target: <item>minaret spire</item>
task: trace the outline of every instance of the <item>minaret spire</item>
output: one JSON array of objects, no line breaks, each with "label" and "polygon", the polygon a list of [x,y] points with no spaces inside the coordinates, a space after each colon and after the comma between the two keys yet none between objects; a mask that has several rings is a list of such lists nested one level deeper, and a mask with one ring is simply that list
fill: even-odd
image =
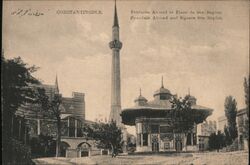
[{"label": "minaret spire", "polygon": [[161,88],[164,88],[163,79],[163,75],[162,77],[161,84]]},{"label": "minaret spire", "polygon": [[114,14],[114,22],[113,27],[119,27],[118,17],[117,14],[116,1],[116,0],[115,1]]},{"label": "minaret spire", "polygon": [[190,86],[188,89],[188,94],[190,97]]},{"label": "minaret spire", "polygon": [[57,73],[56,76],[55,85],[57,93],[59,93],[59,89],[58,82]]},{"label": "minaret spire", "polygon": [[140,89],[140,97],[141,95],[141,87]]}]

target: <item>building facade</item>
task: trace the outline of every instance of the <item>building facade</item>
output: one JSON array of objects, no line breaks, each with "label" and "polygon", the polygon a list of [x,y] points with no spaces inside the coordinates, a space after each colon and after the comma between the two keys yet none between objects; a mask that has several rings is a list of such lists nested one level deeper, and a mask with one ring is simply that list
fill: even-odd
[{"label": "building facade", "polygon": [[[244,137],[244,133],[246,125],[247,119],[248,119],[247,114],[247,110],[246,108],[242,108],[244,109],[237,110],[236,120],[238,135],[238,143],[239,149],[243,149],[247,150],[248,148],[248,142]],[[218,123],[219,127],[218,129],[222,132],[224,132],[224,128],[228,125],[226,116],[222,116],[218,118]]]},{"label": "building facade", "polygon": [[[61,118],[61,151],[60,155],[64,157],[76,157],[89,156],[98,154],[102,154],[101,150],[97,148],[94,140],[89,140],[89,138],[85,137],[82,129],[85,124],[94,124],[94,122],[85,119],[85,93],[73,92],[71,97],[62,97],[62,101],[60,106]],[[23,118],[26,122],[27,131],[26,136],[24,135],[21,137],[29,137],[28,141],[29,140],[37,137],[42,134],[54,137],[55,140],[57,131],[56,126],[56,121],[52,118],[48,117],[41,113],[41,107],[37,105],[33,104],[28,104],[19,108],[16,115]],[[41,88],[45,90],[45,94],[48,96],[50,101],[53,100],[54,96],[59,93],[59,90],[57,78],[56,79],[55,85],[47,85],[43,84],[35,86],[34,88]]]},{"label": "building facade", "polygon": [[224,133],[224,129],[227,125],[227,120],[226,116],[220,116],[218,119],[218,130],[222,132],[223,133]]},{"label": "building facade", "polygon": [[243,149],[248,150],[248,145],[249,147],[248,143],[249,143],[245,137],[244,137],[246,126],[247,123],[245,122],[249,122],[247,115],[247,109],[245,108],[243,109],[241,109],[237,111],[237,115],[236,120],[237,124],[238,138],[239,145],[239,149]]},{"label": "building facade", "polygon": [[216,133],[217,131],[217,125],[216,121],[206,121],[202,123],[197,125],[197,147],[199,150],[200,151],[204,151],[209,149],[209,137],[212,133]]}]

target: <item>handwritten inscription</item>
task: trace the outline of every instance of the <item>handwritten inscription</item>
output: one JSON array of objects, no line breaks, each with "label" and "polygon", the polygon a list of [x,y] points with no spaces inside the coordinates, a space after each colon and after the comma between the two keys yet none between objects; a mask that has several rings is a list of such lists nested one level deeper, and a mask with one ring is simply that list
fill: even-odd
[{"label": "handwritten inscription", "polygon": [[13,16],[17,16],[21,17],[26,16],[37,16],[35,17],[39,16],[43,16],[44,14],[44,13],[38,10],[30,9],[18,9],[11,12],[12,17]]}]

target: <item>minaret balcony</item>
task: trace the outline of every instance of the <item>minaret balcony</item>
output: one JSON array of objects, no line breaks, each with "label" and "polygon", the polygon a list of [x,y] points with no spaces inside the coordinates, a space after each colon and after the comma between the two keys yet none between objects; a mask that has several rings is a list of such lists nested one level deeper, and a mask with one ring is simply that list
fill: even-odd
[{"label": "minaret balcony", "polygon": [[110,42],[109,45],[111,49],[115,48],[116,49],[121,49],[122,47],[122,42],[121,42],[118,40],[114,40]]}]

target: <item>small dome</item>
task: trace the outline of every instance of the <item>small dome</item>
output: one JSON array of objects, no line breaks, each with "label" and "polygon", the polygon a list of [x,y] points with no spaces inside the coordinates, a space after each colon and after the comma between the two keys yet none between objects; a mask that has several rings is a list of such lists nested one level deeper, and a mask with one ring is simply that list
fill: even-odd
[{"label": "small dome", "polygon": [[156,91],[155,91],[153,96],[156,98],[160,99],[161,100],[165,100],[170,98],[171,94],[169,90],[165,88],[164,89],[163,78],[162,76],[161,86],[160,89],[159,89]]},{"label": "small dome", "polygon": [[162,86],[159,90],[155,91],[154,96],[156,95],[163,94],[171,94],[169,90],[163,87]]},{"label": "small dome", "polygon": [[144,97],[140,95],[141,96],[139,96],[135,99],[135,103],[137,101],[146,101],[148,100]]},{"label": "small dome", "polygon": [[147,103],[147,99],[141,95],[141,88],[140,90],[140,94],[135,100],[136,105],[142,106],[146,104]]},{"label": "small dome", "polygon": [[196,103],[197,99],[193,96],[192,95],[188,95],[189,99],[188,100],[190,101],[191,105],[196,105]]}]

